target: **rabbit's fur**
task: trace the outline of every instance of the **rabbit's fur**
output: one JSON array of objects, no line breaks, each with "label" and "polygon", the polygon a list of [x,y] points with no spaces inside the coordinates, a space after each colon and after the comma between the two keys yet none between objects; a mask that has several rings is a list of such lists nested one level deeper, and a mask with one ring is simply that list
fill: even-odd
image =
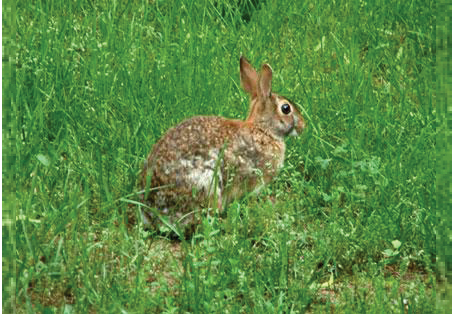
[{"label": "rabbit's fur", "polygon": [[[304,118],[294,104],[271,91],[272,71],[268,64],[263,65],[259,75],[244,57],[240,57],[240,77],[243,88],[250,96],[250,113],[245,121],[228,119],[215,116],[197,116],[186,120],[171,129],[155,144],[144,165],[140,181],[142,199],[146,204],[155,209],[163,216],[168,216],[171,223],[176,223],[183,226],[197,224],[200,216],[195,213],[202,208],[217,208],[221,211],[228,203],[250,192],[256,191],[275,177],[283,164],[285,151],[284,137],[290,135],[295,136],[301,133],[305,126]],[[151,225],[158,221],[153,211],[143,211],[144,222]]]}]

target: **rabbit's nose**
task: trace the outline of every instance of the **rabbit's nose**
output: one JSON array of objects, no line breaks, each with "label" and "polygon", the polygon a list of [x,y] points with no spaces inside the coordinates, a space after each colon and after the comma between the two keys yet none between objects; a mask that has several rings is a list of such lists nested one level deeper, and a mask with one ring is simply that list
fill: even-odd
[{"label": "rabbit's nose", "polygon": [[302,118],[304,117],[299,117],[301,118],[297,119],[296,128],[299,134],[300,133],[306,128],[306,123],[304,119]]},{"label": "rabbit's nose", "polygon": [[307,124],[304,119],[301,119],[300,122],[301,126],[301,130],[304,130],[307,126]]}]

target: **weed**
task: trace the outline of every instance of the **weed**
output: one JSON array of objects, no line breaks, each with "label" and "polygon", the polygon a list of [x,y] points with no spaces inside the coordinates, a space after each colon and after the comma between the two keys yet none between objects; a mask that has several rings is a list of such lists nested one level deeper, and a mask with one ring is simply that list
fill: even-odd
[{"label": "weed", "polygon": [[[16,162],[7,169],[16,175],[4,177],[4,186],[15,186],[15,197],[7,198],[3,206],[18,209],[10,221],[15,233],[5,235],[15,239],[15,250],[4,251],[4,259],[15,262],[15,268],[7,267],[16,279],[14,291],[3,290],[5,304],[9,294],[14,294],[17,312],[248,312],[398,312],[433,313],[436,300],[435,151],[434,2],[352,1],[345,2],[255,1],[79,1],[17,2],[17,27],[15,100],[10,111],[14,113]],[[228,206],[226,217],[207,216],[192,239],[176,242],[144,230],[140,222],[129,223],[139,169],[153,144],[169,127],[192,115],[220,115],[230,118],[245,118],[248,102],[240,87],[237,62],[242,53],[255,64],[270,63],[275,70],[274,89],[297,102],[309,126],[299,139],[289,139],[285,166],[277,180],[258,196],[250,196]]]}]

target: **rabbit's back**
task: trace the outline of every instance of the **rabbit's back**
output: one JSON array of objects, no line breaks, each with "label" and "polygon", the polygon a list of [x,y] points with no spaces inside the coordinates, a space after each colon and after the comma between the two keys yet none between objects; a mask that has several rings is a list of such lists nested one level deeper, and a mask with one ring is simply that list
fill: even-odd
[{"label": "rabbit's back", "polygon": [[147,160],[142,175],[142,187],[146,189],[147,179],[151,180],[148,185],[151,189],[146,200],[149,205],[161,209],[177,207],[179,211],[184,212],[195,207],[221,207],[230,201],[258,188],[272,179],[283,164],[285,145],[283,141],[276,139],[260,128],[245,126],[246,122],[237,120],[229,120],[221,117],[207,116],[198,116],[187,120],[169,130],[155,145]]},{"label": "rabbit's back", "polygon": [[200,195],[207,193],[215,171],[215,165],[220,153],[221,148],[225,140],[220,134],[220,127],[224,119],[220,117],[206,116],[198,116],[187,120],[169,130],[154,146],[146,161],[142,175],[142,187],[146,186],[146,180],[150,179],[150,187],[160,187],[154,194],[153,190],[149,193],[151,206],[162,207],[174,206],[178,203],[183,203],[183,196],[192,194],[195,188]]}]

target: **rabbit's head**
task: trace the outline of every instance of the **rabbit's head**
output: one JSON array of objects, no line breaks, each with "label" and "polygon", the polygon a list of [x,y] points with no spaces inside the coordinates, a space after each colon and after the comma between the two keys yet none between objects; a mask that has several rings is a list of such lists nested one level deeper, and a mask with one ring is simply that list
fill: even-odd
[{"label": "rabbit's head", "polygon": [[272,92],[272,68],[267,64],[263,65],[259,74],[243,56],[240,59],[240,76],[242,85],[245,91],[249,94],[251,99],[249,116],[246,121],[250,124],[253,124],[264,129],[269,132],[274,136],[281,138],[288,136],[297,136],[302,132],[305,127],[305,122],[300,112],[296,106],[286,98]]}]

